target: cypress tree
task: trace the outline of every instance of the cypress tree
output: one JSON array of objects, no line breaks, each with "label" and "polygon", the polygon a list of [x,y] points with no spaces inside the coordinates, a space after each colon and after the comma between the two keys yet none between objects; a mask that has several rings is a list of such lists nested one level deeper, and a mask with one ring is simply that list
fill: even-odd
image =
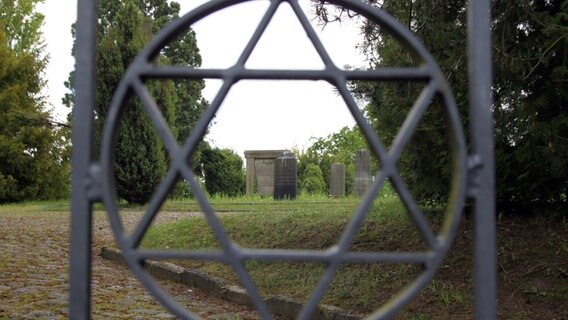
[{"label": "cypress tree", "polygon": [[[95,122],[97,145],[100,146],[100,139],[111,99],[122,77],[130,64],[150,40],[165,24],[178,17],[180,8],[178,3],[164,0],[122,1],[99,0],[99,9],[96,97],[96,118]],[[126,110],[122,115],[119,127],[115,161],[115,171],[119,196],[131,203],[141,204],[148,201],[167,170],[168,158],[161,141],[146,111],[139,98],[133,97],[128,101]],[[206,105],[206,101],[201,97],[204,81],[151,80],[145,84],[149,92],[160,108],[161,112],[172,132],[180,143],[184,141]],[[194,32],[190,30],[184,36],[166,46],[155,63],[163,65],[180,64],[198,67],[201,63]],[[62,99],[68,106],[72,106],[73,90]],[[65,86],[72,87],[74,74],[72,72]],[[199,168],[199,164],[194,161],[193,168]]]}]

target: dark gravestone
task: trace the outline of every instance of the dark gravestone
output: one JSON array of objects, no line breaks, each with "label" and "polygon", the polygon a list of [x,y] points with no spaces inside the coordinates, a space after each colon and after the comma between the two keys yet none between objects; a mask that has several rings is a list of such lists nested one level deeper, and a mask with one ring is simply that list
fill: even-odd
[{"label": "dark gravestone", "polygon": [[297,195],[297,179],[296,158],[290,153],[285,152],[281,157],[274,159],[274,199],[278,200],[287,199],[295,199]]}]

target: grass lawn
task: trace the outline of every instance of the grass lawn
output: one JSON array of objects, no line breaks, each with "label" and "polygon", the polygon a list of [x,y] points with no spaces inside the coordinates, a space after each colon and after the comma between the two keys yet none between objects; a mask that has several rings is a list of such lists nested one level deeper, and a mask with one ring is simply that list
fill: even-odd
[{"label": "grass lawn", "polygon": [[[565,302],[568,298],[568,222],[561,218],[517,218],[502,218],[498,225],[499,312],[502,319],[568,319],[568,308]],[[233,241],[244,247],[279,249],[327,249],[337,242],[360,200],[352,198],[338,199],[317,198],[282,201],[243,199],[234,200],[221,198],[211,200],[216,212],[231,212],[221,216],[222,223]],[[400,315],[400,319],[472,319],[472,298],[471,220],[464,216],[455,244],[434,279]],[[323,303],[338,306],[357,313],[367,314],[379,307],[422,272],[421,265],[401,264],[349,264],[341,268],[324,297]],[[377,251],[422,252],[426,250],[426,245],[407,216],[399,199],[390,192],[378,198],[352,244],[351,251]],[[285,263],[249,261],[245,266],[262,293],[286,295],[300,301],[306,301],[325,269],[324,265],[313,263]],[[163,225],[152,226],[141,244],[144,248],[217,250],[220,246],[202,215]],[[174,261],[178,264],[238,283],[239,279],[228,265],[201,261]],[[199,211],[198,204],[190,202],[172,202],[165,205],[164,210]],[[442,222],[442,211],[431,210],[425,215],[436,233]]]}]

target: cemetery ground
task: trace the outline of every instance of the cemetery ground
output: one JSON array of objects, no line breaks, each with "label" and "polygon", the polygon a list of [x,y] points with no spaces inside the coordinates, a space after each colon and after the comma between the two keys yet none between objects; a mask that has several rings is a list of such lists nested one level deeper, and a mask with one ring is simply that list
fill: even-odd
[{"label": "cemetery ground", "polygon": [[[68,247],[68,205],[64,202],[0,205],[0,319],[41,318],[64,318],[67,311]],[[565,217],[553,214],[546,216],[498,216],[498,310],[500,319],[568,319],[568,222]],[[297,201],[275,201],[265,198],[213,199],[212,204],[231,238],[240,245],[253,248],[324,249],[336,243],[359,201],[354,198],[337,199],[300,197]],[[462,218],[455,242],[433,280],[412,303],[403,309],[397,319],[472,319],[472,223],[470,215]],[[113,239],[101,207],[96,207],[95,222],[93,301],[93,318],[167,318],[167,314],[139,284],[122,265],[100,259],[97,255],[102,245],[113,246]],[[323,299],[323,303],[340,307],[356,314],[366,314],[375,309],[423,271],[418,265],[359,264],[342,267]],[[378,198],[353,243],[352,251],[423,251],[426,247],[405,214],[399,199],[390,194]],[[220,247],[194,201],[169,201],[164,206],[142,241],[142,246],[165,249],[214,249]],[[246,266],[263,295],[279,293],[301,302],[306,301],[325,267],[317,264],[248,262]],[[189,309],[208,319],[249,319],[257,317],[254,311],[209,297],[192,288],[160,281],[165,290]],[[238,279],[228,266],[200,261],[170,261],[188,268],[192,268],[237,284]],[[130,227],[139,219],[142,208],[124,205],[121,211],[121,220]],[[426,210],[427,219],[436,232],[442,221],[439,210]]]}]

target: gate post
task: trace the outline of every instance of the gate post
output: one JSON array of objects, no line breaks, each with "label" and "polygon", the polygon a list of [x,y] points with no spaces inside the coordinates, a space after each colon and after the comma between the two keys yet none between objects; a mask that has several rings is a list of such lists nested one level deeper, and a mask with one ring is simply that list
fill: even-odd
[{"label": "gate post", "polygon": [[473,194],[474,206],[473,216],[474,222],[474,313],[476,319],[496,319],[496,262],[495,187],[494,150],[492,106],[491,92],[492,88],[492,47],[490,25],[491,27],[491,0],[468,0],[468,49],[470,117],[470,129],[473,155],[479,160],[479,169],[473,172],[477,191]]},{"label": "gate post", "polygon": [[75,95],[72,113],[72,176],[70,250],[69,319],[90,319],[91,307],[91,247],[92,225],[92,200],[89,196],[89,169],[92,163],[93,155],[93,130],[95,91],[95,71],[97,19],[97,0],[79,0],[77,10],[75,54]]}]

